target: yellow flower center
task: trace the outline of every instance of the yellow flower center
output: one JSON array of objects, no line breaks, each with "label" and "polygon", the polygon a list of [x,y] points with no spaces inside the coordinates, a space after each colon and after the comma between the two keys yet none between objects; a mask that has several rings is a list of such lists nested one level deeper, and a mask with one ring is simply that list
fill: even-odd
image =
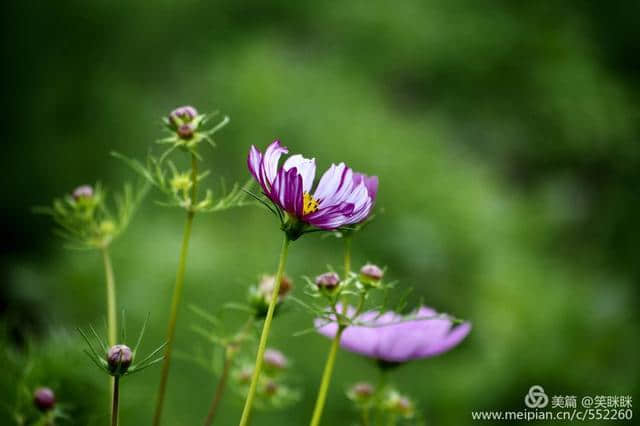
[{"label": "yellow flower center", "polygon": [[318,210],[319,202],[319,201],[313,198],[308,192],[304,192],[303,195],[303,215],[308,215],[308,214],[316,212]]}]

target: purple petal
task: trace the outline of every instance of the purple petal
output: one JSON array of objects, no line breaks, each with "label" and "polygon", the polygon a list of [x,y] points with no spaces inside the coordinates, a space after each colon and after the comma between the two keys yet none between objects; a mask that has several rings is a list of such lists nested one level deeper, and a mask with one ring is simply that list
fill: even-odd
[{"label": "purple petal", "polygon": [[354,171],[353,176],[354,187],[358,185],[362,182],[364,183],[367,189],[369,196],[372,200],[372,204],[374,204],[377,196],[378,188],[378,176],[368,176],[364,174],[355,172]]},{"label": "purple petal", "polygon": [[430,342],[430,344],[422,347],[417,354],[417,357],[422,358],[435,356],[445,352],[451,349],[457,345],[468,335],[471,330],[471,324],[467,322],[454,328],[444,337],[435,341]]},{"label": "purple petal", "polygon": [[270,188],[272,185],[278,173],[278,163],[282,154],[288,153],[288,148],[280,146],[280,141],[277,140],[268,146],[263,157],[260,164],[260,181],[262,186]]},{"label": "purple petal", "polygon": [[278,173],[274,181],[270,198],[286,211],[296,216],[300,217],[302,213],[303,196],[302,191],[302,177],[297,173],[297,169],[293,168],[287,171],[286,172],[283,167]]},{"label": "purple petal", "polygon": [[319,210],[304,217],[304,220],[310,224],[318,228],[330,230],[338,228],[349,223],[354,207],[354,205],[350,203],[344,203],[342,204],[333,206]]},{"label": "purple petal", "polygon": [[256,180],[261,186],[265,193],[269,193],[271,189],[267,187],[261,178],[261,170],[262,154],[253,144],[250,149],[249,154],[247,160],[249,170]]},{"label": "purple petal", "polygon": [[[416,359],[434,356],[445,352],[460,343],[470,331],[471,326],[468,322],[451,329],[453,322],[445,317],[439,317],[437,312],[430,308],[422,307],[413,315],[406,318],[393,312],[386,312],[382,315],[374,311],[365,312],[358,317],[357,322],[364,325],[350,326],[344,331],[340,344],[344,349],[370,357],[393,362],[405,362]],[[333,322],[327,323],[322,320],[316,320],[315,324],[319,332],[328,337],[334,337],[338,326]],[[348,316],[354,316],[351,306],[348,311]]]}]

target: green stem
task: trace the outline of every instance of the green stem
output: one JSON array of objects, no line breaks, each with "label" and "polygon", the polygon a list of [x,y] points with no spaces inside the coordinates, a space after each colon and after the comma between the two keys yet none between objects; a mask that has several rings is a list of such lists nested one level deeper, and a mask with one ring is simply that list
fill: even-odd
[{"label": "green stem", "polygon": [[376,419],[375,424],[377,425],[383,421],[383,417],[384,413],[383,408],[383,399],[386,393],[387,386],[388,382],[388,372],[380,369],[380,373],[378,381],[378,385],[374,397],[377,401],[377,408],[375,416]]},{"label": "green stem", "polygon": [[335,363],[336,356],[339,346],[341,336],[344,328],[340,326],[333,340],[325,366],[313,414],[310,426],[319,426],[325,403],[332,374]]},{"label": "green stem", "polygon": [[216,387],[214,397],[212,401],[210,409],[208,414],[204,422],[204,426],[208,426],[212,424],[216,414],[218,406],[222,397],[232,362],[233,356],[230,355],[226,357],[221,376]]},{"label": "green stem", "polygon": [[397,418],[396,414],[392,413],[390,413],[388,419],[388,426],[395,426],[397,422],[396,423]]},{"label": "green stem", "polygon": [[252,377],[252,379],[240,422],[240,426],[248,426],[252,407],[263,363],[263,356],[265,351],[274,312],[279,296],[280,284],[284,273],[290,240],[285,234],[282,245],[278,267],[273,290],[259,343],[255,366]]},{"label": "green stem", "polygon": [[117,326],[116,303],[116,298],[115,281],[113,269],[107,245],[101,248],[103,258],[106,280],[107,307],[108,329],[108,338],[109,346],[117,345]]},{"label": "green stem", "polygon": [[369,415],[370,407],[368,406],[362,408],[362,425],[365,426],[369,426],[370,422],[369,419]]},{"label": "green stem", "polygon": [[[154,426],[160,426],[169,372],[177,319],[184,285],[184,281],[189,244],[195,212],[191,207],[187,211],[187,215],[183,235],[178,267],[172,300],[170,313],[165,352],[153,421]],[[197,192],[197,158],[192,154],[192,170],[191,177],[192,181],[191,206],[195,205]]]},{"label": "green stem", "polygon": [[351,271],[351,239],[352,241],[351,235],[346,235],[344,238],[344,266],[345,280],[349,275]]},{"label": "green stem", "polygon": [[[116,297],[115,281],[113,269],[109,252],[108,245],[104,245],[101,250],[102,254],[105,272],[106,280],[107,306],[107,325],[108,343],[110,347],[117,344],[117,330]],[[112,391],[114,390],[114,380],[110,376],[109,380],[109,384]]]},{"label": "green stem", "polygon": [[114,376],[113,389],[112,407],[111,416],[111,426],[118,426],[119,408],[119,376]]}]

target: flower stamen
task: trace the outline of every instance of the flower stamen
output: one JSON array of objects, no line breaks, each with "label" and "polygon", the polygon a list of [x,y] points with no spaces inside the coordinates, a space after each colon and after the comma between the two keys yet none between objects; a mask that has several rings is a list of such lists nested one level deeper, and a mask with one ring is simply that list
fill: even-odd
[{"label": "flower stamen", "polygon": [[307,215],[313,213],[317,211],[319,206],[319,201],[313,198],[308,192],[304,192],[303,195],[303,215]]}]

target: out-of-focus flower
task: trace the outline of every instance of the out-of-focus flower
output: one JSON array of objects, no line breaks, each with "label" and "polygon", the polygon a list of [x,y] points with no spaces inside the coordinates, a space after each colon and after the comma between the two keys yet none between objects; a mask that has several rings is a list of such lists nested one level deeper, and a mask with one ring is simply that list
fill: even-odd
[{"label": "out-of-focus flower", "polygon": [[93,187],[89,185],[81,185],[76,188],[72,193],[72,197],[77,201],[79,200],[93,197],[94,193]]},{"label": "out-of-focus flower", "polygon": [[319,288],[329,290],[329,291],[334,290],[338,286],[340,282],[340,278],[338,274],[334,272],[328,272],[318,275],[315,279],[315,283]]},{"label": "out-of-focus flower", "polygon": [[[264,155],[253,145],[248,156],[248,166],[251,173],[261,186],[264,193],[269,199],[288,214],[288,218],[320,229],[331,230],[363,221],[369,215],[377,189],[377,177],[375,181],[374,197],[371,196],[363,175],[357,175],[354,180],[354,172],[343,163],[337,165],[333,164],[323,175],[312,194],[312,189],[316,172],[315,159],[307,159],[298,154],[290,157],[279,168],[279,160],[282,155],[288,153],[288,149],[280,145],[280,141],[275,141],[265,149]],[[373,178],[367,178],[373,188]]]},{"label": "out-of-focus flower", "polygon": [[[257,317],[263,317],[266,315],[272,296],[275,283],[275,275],[263,275],[260,279],[258,285],[249,288],[248,298],[249,304],[255,309]],[[293,288],[293,282],[289,277],[283,276],[280,283],[276,308],[277,309],[291,291]]]},{"label": "out-of-focus flower", "polygon": [[111,347],[108,351],[107,356],[107,360],[108,368],[111,373],[115,375],[121,375],[125,373],[129,368],[133,360],[133,354],[130,348],[123,344],[119,344]]},{"label": "out-of-focus flower", "polygon": [[413,417],[415,410],[413,402],[407,397],[402,395],[395,391],[390,391],[383,403],[384,408],[388,410],[393,413],[401,415],[402,417],[409,418]]},{"label": "out-of-focus flower", "polygon": [[275,349],[271,348],[267,348],[265,352],[263,357],[265,368],[270,370],[275,371],[281,370],[286,368],[288,364],[288,360],[285,355],[281,352]]},{"label": "out-of-focus flower", "polygon": [[[461,342],[471,330],[471,323],[465,322],[454,327],[453,321],[446,316],[439,315],[434,309],[422,306],[413,314],[406,317],[391,311],[382,313],[375,311],[367,311],[357,317],[358,325],[350,325],[343,332],[340,343],[342,348],[365,356],[392,363],[402,363],[417,359],[435,356],[450,350]],[[328,321],[324,319],[316,319],[315,324],[318,332],[333,339],[338,329],[338,324],[334,321]],[[348,306],[346,316],[352,318],[355,314],[355,308]],[[338,307],[339,313],[342,308]]]},{"label": "out-of-focus flower", "polygon": [[[260,281],[258,288],[259,292],[263,294],[268,304],[272,295],[275,282],[275,275],[263,275]],[[280,302],[286,297],[293,287],[293,283],[291,279],[287,276],[283,276],[281,280],[279,289],[278,293],[278,297]]]},{"label": "out-of-focus flower", "polygon": [[253,369],[250,367],[244,367],[238,371],[237,376],[236,374],[237,379],[240,384],[249,384],[251,380],[253,372]]},{"label": "out-of-focus flower", "polygon": [[170,127],[176,132],[181,139],[189,140],[193,137],[198,125],[196,119],[198,116],[197,110],[191,106],[182,106],[184,107],[179,107],[170,112],[168,119]]},{"label": "out-of-focus flower", "polygon": [[48,387],[40,387],[35,390],[33,399],[34,403],[38,409],[42,412],[46,412],[51,410],[55,407],[56,400],[54,392]]},{"label": "out-of-focus flower", "polygon": [[351,386],[347,392],[348,398],[359,404],[365,403],[371,400],[375,393],[375,387],[369,383],[365,382],[359,382]]},{"label": "out-of-focus flower", "polygon": [[272,396],[276,394],[279,388],[279,384],[272,380],[268,380],[265,384],[263,390],[265,394],[265,395]]},{"label": "out-of-focus flower", "polygon": [[379,267],[375,264],[367,263],[360,270],[360,281],[366,284],[374,286],[378,284],[384,275],[384,271]]}]

